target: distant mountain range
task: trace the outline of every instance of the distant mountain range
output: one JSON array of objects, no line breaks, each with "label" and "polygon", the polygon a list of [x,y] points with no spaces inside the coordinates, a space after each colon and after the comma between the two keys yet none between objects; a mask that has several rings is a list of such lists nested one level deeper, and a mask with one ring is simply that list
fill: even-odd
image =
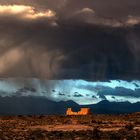
[{"label": "distant mountain range", "polygon": [[126,113],[139,112],[140,110],[140,102],[134,103],[134,104],[127,102],[110,102],[106,100],[102,101],[97,104],[89,105],[79,105],[72,101],[66,101],[56,102],[49,100],[45,98],[31,97],[33,96],[23,97],[18,97],[15,96],[11,97],[0,97],[0,115],[26,115],[41,114],[54,115],[58,114],[60,115],[64,115],[68,107],[70,107],[74,110],[72,111],[77,111],[82,107],[86,107],[90,108],[92,113],[95,114],[117,114]]}]

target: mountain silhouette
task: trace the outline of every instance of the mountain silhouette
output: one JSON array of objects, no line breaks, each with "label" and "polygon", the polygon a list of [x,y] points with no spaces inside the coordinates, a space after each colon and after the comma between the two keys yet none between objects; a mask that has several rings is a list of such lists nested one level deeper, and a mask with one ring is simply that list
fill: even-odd
[{"label": "mountain silhouette", "polygon": [[92,113],[95,114],[116,114],[138,112],[140,111],[140,102],[134,103],[134,104],[127,102],[110,102],[106,100],[102,101],[97,104],[89,105],[79,105],[76,103],[70,100],[71,101],[63,101],[57,102],[49,100],[46,98],[28,96],[22,97],[12,96],[14,97],[0,97],[0,115],[38,115],[42,114],[51,115],[64,115],[67,109],[68,108],[70,107],[74,110],[72,111],[77,111],[82,107],[86,107],[90,108]]}]

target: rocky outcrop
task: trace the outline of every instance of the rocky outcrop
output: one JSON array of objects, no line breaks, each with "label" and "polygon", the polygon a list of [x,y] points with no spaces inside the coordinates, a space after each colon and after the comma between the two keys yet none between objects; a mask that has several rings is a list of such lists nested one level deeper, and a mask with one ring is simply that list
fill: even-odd
[{"label": "rocky outcrop", "polygon": [[71,108],[68,108],[66,112],[66,115],[86,115],[90,114],[90,109],[88,108],[81,108],[80,111],[76,112],[73,112]]}]

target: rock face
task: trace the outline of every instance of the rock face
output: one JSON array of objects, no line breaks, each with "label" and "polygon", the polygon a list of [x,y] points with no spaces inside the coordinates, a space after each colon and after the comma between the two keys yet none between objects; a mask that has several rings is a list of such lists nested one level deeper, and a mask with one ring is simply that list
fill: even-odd
[{"label": "rock face", "polygon": [[81,108],[80,111],[76,112],[73,112],[71,108],[68,108],[66,112],[66,115],[86,115],[90,114],[90,109],[88,108]]}]

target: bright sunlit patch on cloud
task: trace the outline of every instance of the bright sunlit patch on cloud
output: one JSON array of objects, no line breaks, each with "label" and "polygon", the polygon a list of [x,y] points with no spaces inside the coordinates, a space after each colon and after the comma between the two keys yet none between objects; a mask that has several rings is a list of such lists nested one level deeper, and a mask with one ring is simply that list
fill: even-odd
[{"label": "bright sunlit patch on cloud", "polygon": [[55,13],[53,11],[49,10],[45,11],[47,12],[42,12],[34,13],[34,12],[31,14],[27,14],[25,17],[33,19],[45,17],[50,18],[50,17],[54,17],[55,15]]},{"label": "bright sunlit patch on cloud", "polygon": [[55,16],[55,12],[49,9],[43,12],[36,12],[36,9],[35,8],[31,6],[19,5],[0,5],[0,16],[9,15],[16,15],[22,18],[34,19],[39,18],[50,18]]},{"label": "bright sunlit patch on cloud", "polygon": [[3,14],[7,13],[8,15],[8,13],[11,14],[9,13],[14,14],[20,14],[24,13],[28,14],[26,13],[31,14],[34,12],[32,7],[28,6],[20,5],[0,5],[0,13],[4,13]]},{"label": "bright sunlit patch on cloud", "polygon": [[76,14],[85,13],[90,13],[94,14],[95,13],[93,9],[89,8],[84,8],[76,12]]},{"label": "bright sunlit patch on cloud", "polygon": [[10,69],[9,68],[13,67],[15,64],[21,60],[23,56],[23,52],[19,49],[13,49],[9,51],[0,56],[0,74],[1,74],[6,71]]},{"label": "bright sunlit patch on cloud", "polygon": [[137,17],[138,16],[133,16],[129,15],[127,19],[125,24],[128,26],[135,25],[139,24],[140,22],[140,17],[139,16]]}]

